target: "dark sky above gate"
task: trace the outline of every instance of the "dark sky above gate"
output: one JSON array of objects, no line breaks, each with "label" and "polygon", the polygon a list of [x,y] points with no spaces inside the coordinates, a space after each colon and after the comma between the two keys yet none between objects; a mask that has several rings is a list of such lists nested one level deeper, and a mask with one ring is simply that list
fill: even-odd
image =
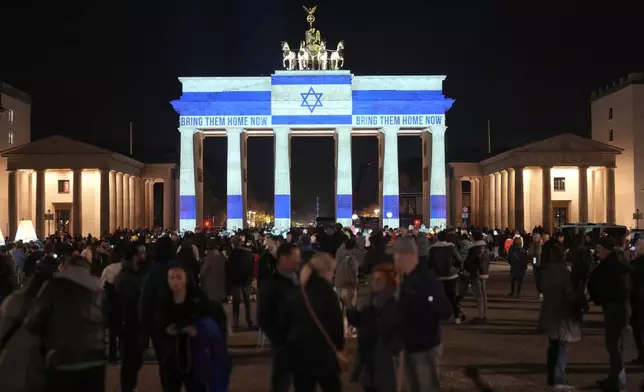
[{"label": "dark sky above gate", "polygon": [[[589,136],[589,91],[625,77],[628,72],[644,71],[644,13],[635,1],[611,2],[465,0],[403,1],[319,0],[316,25],[328,42],[346,41],[346,68],[357,74],[446,74],[445,94],[457,101],[448,115],[448,160],[476,160],[487,155],[487,119],[491,120],[494,152],[563,132]],[[177,117],[168,102],[181,94],[177,76],[246,76],[269,75],[281,64],[280,41],[298,42],[307,26],[301,0],[203,0],[67,1],[45,2],[9,0],[1,8],[0,78],[34,95],[32,137],[36,139],[58,133],[128,153],[128,122],[134,122],[136,157],[155,161],[178,160]],[[332,213],[332,141],[298,138],[296,156],[307,161],[292,165],[293,207],[298,218],[314,213],[315,197],[319,196],[323,215]],[[249,168],[251,198],[272,209],[272,152],[269,138],[251,141]],[[373,183],[376,179],[368,163],[376,161],[375,141],[364,138],[354,142],[354,192],[363,192],[361,204],[375,202]],[[206,143],[206,178],[214,197],[225,200],[225,140],[216,140]],[[420,155],[420,140],[406,139],[400,143],[400,165],[412,168]],[[420,181],[420,168],[409,173],[412,183]]]}]

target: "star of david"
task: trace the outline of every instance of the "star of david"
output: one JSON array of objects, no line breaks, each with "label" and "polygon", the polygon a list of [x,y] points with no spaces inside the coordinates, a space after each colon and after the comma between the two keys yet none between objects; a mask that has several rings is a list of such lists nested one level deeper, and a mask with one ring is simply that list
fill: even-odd
[{"label": "star of david", "polygon": [[[301,107],[307,107],[312,114],[316,107],[322,107],[321,98],[324,93],[316,93],[312,87],[305,93],[301,93],[302,100]],[[311,100],[315,99],[314,103],[309,102],[309,97]]]}]

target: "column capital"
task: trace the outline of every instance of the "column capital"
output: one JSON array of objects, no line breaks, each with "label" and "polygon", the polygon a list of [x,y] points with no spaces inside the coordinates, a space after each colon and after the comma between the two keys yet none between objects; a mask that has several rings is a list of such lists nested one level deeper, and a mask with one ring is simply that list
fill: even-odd
[{"label": "column capital", "polygon": [[400,128],[399,126],[384,126],[379,129],[379,132],[386,134],[391,133],[395,133],[397,134]]},{"label": "column capital", "polygon": [[227,135],[232,134],[230,133],[240,134],[244,132],[245,132],[245,128],[239,127],[228,127],[225,129]]},{"label": "column capital", "polygon": [[588,169],[589,167],[589,165],[580,165],[579,164],[578,169]]},{"label": "column capital", "polygon": [[335,128],[336,133],[348,133],[350,134],[353,129],[353,127],[351,126],[339,126]]},{"label": "column capital", "polygon": [[430,126],[429,127],[430,131],[432,134],[441,135],[445,133],[447,129],[447,126],[443,125],[432,125]]},{"label": "column capital", "polygon": [[196,128],[192,127],[179,127],[178,129],[180,133],[188,133],[192,134],[193,133],[197,133],[198,131]]},{"label": "column capital", "polygon": [[525,169],[525,166],[513,166],[512,169],[516,171],[521,171]]}]

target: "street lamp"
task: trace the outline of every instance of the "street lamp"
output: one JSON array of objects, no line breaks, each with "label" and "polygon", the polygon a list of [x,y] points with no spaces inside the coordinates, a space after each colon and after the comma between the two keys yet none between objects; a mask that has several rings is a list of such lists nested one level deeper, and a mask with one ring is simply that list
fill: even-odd
[{"label": "street lamp", "polygon": [[352,213],[352,218],[351,216],[353,222],[352,223],[355,227],[355,223],[358,219],[358,215],[354,213],[353,215]]},{"label": "street lamp", "polygon": [[390,219],[391,219],[393,215],[391,211],[389,211],[386,213],[387,221],[387,226],[390,226]]}]

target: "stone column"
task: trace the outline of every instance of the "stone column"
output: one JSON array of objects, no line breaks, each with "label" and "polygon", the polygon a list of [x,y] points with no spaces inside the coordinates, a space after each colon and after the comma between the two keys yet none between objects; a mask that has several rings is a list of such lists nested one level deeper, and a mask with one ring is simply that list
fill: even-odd
[{"label": "stone column", "polygon": [[194,156],[196,201],[196,227],[200,227],[203,226],[204,218],[204,210],[203,183],[204,179],[203,164],[203,143],[204,137],[199,131],[193,135]]},{"label": "stone column", "polygon": [[99,236],[102,236],[103,234],[110,233],[110,221],[111,217],[110,200],[110,171],[105,169],[101,169],[100,172],[100,231]]},{"label": "stone column", "polygon": [[139,218],[141,213],[140,190],[141,192],[140,177],[138,176],[132,176],[133,183],[132,181],[133,207],[133,216],[132,220],[133,228],[138,228],[142,227]]},{"label": "stone column", "polygon": [[470,177],[470,205],[468,213],[469,213],[469,219],[470,225],[476,226],[477,222],[477,211],[478,207],[477,202],[477,179],[474,177]]},{"label": "stone column", "polygon": [[128,204],[129,206],[129,227],[133,229],[137,228],[136,213],[136,176],[130,175],[129,180],[129,200]]},{"label": "stone column", "polygon": [[474,226],[480,227],[481,225],[481,179],[478,177],[473,178],[474,190],[474,198],[472,202],[473,216],[472,221]]},{"label": "stone column", "polygon": [[551,167],[544,166],[541,167],[542,171],[542,225],[547,232],[552,233],[553,227],[553,217],[551,191],[552,193],[551,174]]},{"label": "stone column", "polygon": [[501,189],[501,229],[503,230],[509,227],[508,210],[509,205],[508,194],[508,173],[505,169],[499,173],[501,182],[500,191]]},{"label": "stone column", "polygon": [[[383,208],[381,212],[384,224],[393,228],[397,228],[400,226],[399,213],[400,206],[399,197],[399,175],[398,152],[398,127],[384,127],[381,131],[384,137],[383,150],[384,155],[383,160]],[[387,213],[391,213],[391,218],[387,218]]]},{"label": "stone column", "polygon": [[164,229],[175,229],[174,218],[174,178],[165,178],[163,185],[163,223]]},{"label": "stone column", "polygon": [[[186,230],[193,231],[196,226],[196,195],[194,157],[194,134],[196,130],[192,128],[179,127],[180,135],[180,166],[179,170],[180,174],[179,183],[179,226],[180,230]],[[147,189],[144,197],[147,196]],[[147,209],[145,215],[147,217]],[[146,202],[147,205],[147,198],[145,198]]]},{"label": "stone column", "polygon": [[606,219],[607,223],[612,224],[616,224],[616,199],[615,168],[613,167],[606,167],[606,207]]},{"label": "stone column", "polygon": [[290,129],[287,127],[276,127],[274,131],[275,170],[274,174],[275,178],[274,185],[274,212],[275,228],[282,230],[288,230],[291,226],[291,204],[290,195],[291,191],[290,174]]},{"label": "stone column", "polygon": [[584,223],[589,221],[589,208],[588,185],[588,179],[587,174],[588,170],[588,166],[578,166],[579,174],[578,179],[579,183],[578,187],[579,207],[578,209],[579,213],[579,223],[584,222]]},{"label": "stone column", "polygon": [[353,196],[352,185],[352,178],[351,131],[352,127],[341,127],[336,129],[336,215],[336,221],[346,227],[353,225],[352,215],[354,214],[352,200]]},{"label": "stone column", "polygon": [[430,189],[430,226],[435,227],[445,227],[447,215],[446,206],[446,175],[445,168],[446,164],[445,159],[445,134],[447,127],[443,125],[431,125],[430,129],[432,133],[432,147]]},{"label": "stone column", "polygon": [[115,180],[116,188],[116,224],[117,228],[123,228],[123,173],[117,171]]},{"label": "stone column", "polygon": [[73,189],[72,202],[73,200],[72,209],[72,235],[82,234],[82,196],[83,192],[82,185],[82,170],[78,169],[73,169],[73,176],[72,185]]},{"label": "stone column", "polygon": [[430,218],[431,212],[430,208],[431,190],[431,184],[430,177],[431,179],[432,155],[432,134],[429,129],[425,129],[421,132],[422,154],[422,205],[423,223],[428,227],[430,227]]},{"label": "stone column", "polygon": [[243,204],[242,182],[243,184],[242,171],[241,140],[243,129],[239,128],[228,128],[227,130],[227,221],[226,228],[232,230],[243,229],[245,220]]},{"label": "stone column", "polygon": [[515,229],[518,230],[525,229],[525,220],[524,197],[524,180],[523,176],[524,168],[522,167],[514,167],[514,211]]},{"label": "stone column", "polygon": [[242,173],[241,177],[242,181],[242,213],[244,225],[245,228],[248,228],[250,224],[247,219],[249,210],[248,205],[248,176],[247,147],[248,135],[245,131],[240,135],[241,161]]},{"label": "stone column", "polygon": [[[14,170],[8,171],[8,196],[9,232],[5,234],[11,239],[15,239],[19,222],[18,221],[18,209],[17,190],[18,186],[17,182],[18,172]],[[41,240],[45,236],[41,236],[39,231],[37,230],[37,235]]]},{"label": "stone column", "polygon": [[460,227],[462,224],[463,197],[462,190],[462,181],[461,177],[453,177],[452,180],[454,184],[454,204],[455,204],[453,209],[454,213],[454,222],[452,222],[452,226],[456,227]]},{"label": "stone column", "polygon": [[130,175],[125,173],[123,175],[123,224],[124,228],[131,228],[132,226],[130,222]]},{"label": "stone column", "polygon": [[508,214],[507,212],[508,220],[508,227],[512,230],[516,230],[515,212],[514,214],[515,208],[515,172],[513,168],[507,170],[508,185],[508,189],[507,193],[508,197]]},{"label": "stone column", "polygon": [[[383,132],[379,132],[377,136],[378,146],[378,203],[378,207],[380,211],[379,216],[379,227],[383,227],[385,225],[386,213],[384,209],[384,204],[383,191],[384,187],[383,183],[384,173],[384,150],[385,152],[384,144],[385,140]],[[429,183],[427,186],[427,205],[426,203],[427,217],[423,219],[426,219],[428,225],[429,221]]]},{"label": "stone column", "polygon": [[149,227],[149,217],[150,213],[149,204],[150,197],[149,196],[149,188],[148,184],[149,180],[145,179],[143,179],[142,193],[143,199],[143,226],[148,227]]},{"label": "stone column", "polygon": [[116,171],[109,171],[109,186],[110,198],[109,196],[110,204],[110,227],[109,232],[111,233],[115,232],[117,225],[117,204],[116,181]]},{"label": "stone column", "polygon": [[489,175],[489,181],[490,187],[489,185],[490,197],[490,228],[494,229],[498,226],[497,215],[497,203],[496,199],[498,195],[496,191],[496,178],[494,172]]},{"label": "stone column", "polygon": [[[47,235],[45,234],[46,230],[45,221],[44,217],[46,209],[45,210],[46,202],[46,185],[45,180],[46,170],[36,170],[36,199],[35,220],[34,224],[37,235],[39,239],[44,239]],[[55,210],[53,213],[55,214]]]},{"label": "stone column", "polygon": [[495,224],[500,230],[504,230],[503,223],[503,205],[502,176],[500,172],[496,172],[494,175],[495,187]]},{"label": "stone column", "polygon": [[150,228],[154,228],[155,226],[154,216],[155,212],[154,197],[154,185],[155,181],[154,180],[150,180],[147,185],[148,191],[148,208],[149,212],[148,217],[148,225]]}]

